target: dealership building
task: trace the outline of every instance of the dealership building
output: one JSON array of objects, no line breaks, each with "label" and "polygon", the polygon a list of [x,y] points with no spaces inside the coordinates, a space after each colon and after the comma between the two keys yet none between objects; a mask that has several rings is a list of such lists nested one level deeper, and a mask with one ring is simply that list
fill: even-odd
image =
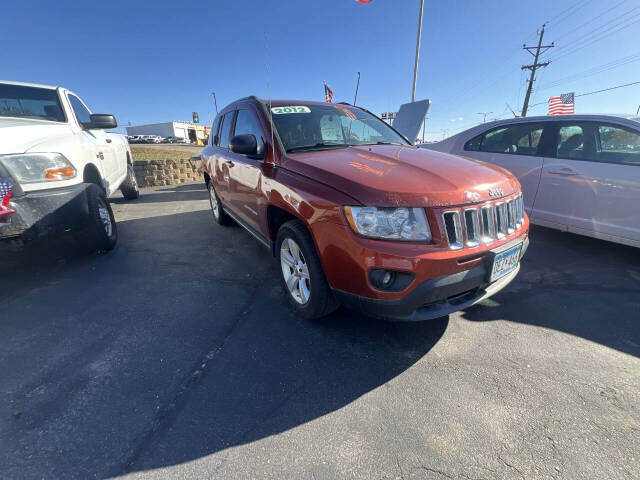
[{"label": "dealership building", "polygon": [[186,121],[173,121],[167,122],[143,125],[131,126],[126,127],[127,135],[157,135],[165,138],[171,136],[179,137],[188,139],[192,142],[197,142],[199,139],[202,143],[207,139],[210,131],[210,127]]}]

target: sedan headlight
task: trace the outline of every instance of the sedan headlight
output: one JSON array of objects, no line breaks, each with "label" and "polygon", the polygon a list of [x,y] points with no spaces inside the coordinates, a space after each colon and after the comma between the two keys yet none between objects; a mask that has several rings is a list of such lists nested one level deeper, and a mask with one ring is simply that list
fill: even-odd
[{"label": "sedan headlight", "polygon": [[432,237],[424,209],[420,208],[396,207],[368,207],[344,206],[345,214],[352,229],[357,233],[365,237],[383,239],[413,241],[430,241]]},{"label": "sedan headlight", "polygon": [[24,154],[0,155],[0,161],[13,175],[19,183],[30,183],[67,180],[75,177],[77,172],[71,163],[62,154],[56,153],[28,153]]}]

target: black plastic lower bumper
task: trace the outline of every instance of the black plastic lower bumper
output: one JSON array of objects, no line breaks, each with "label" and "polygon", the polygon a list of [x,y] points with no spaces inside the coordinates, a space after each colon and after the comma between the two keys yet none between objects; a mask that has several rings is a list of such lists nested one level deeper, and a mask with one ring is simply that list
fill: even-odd
[{"label": "black plastic lower bumper", "polygon": [[[344,305],[367,315],[378,318],[403,321],[421,321],[437,318],[466,308],[485,299],[498,292],[512,281],[519,271],[519,266],[509,274],[489,284],[489,275],[495,252],[490,252],[483,264],[469,270],[425,281],[416,287],[404,297],[396,300],[383,300],[364,297],[338,290],[334,290],[334,296]],[[524,241],[520,254],[520,260],[528,247],[529,241],[527,236]],[[507,245],[499,250],[504,251],[514,245]]]},{"label": "black plastic lower bumper", "polygon": [[0,224],[0,239],[5,239],[19,237],[26,239],[30,239],[80,227],[86,223],[88,218],[88,204],[86,194],[87,184],[79,184],[73,186],[26,193],[11,200],[11,206],[16,212]]}]

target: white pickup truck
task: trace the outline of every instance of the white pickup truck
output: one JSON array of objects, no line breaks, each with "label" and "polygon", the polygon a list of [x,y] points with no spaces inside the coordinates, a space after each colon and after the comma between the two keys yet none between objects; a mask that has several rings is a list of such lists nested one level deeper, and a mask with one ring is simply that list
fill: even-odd
[{"label": "white pickup truck", "polygon": [[120,189],[125,199],[135,199],[140,196],[133,168],[130,148],[124,136],[106,131],[118,126],[113,115],[93,114],[75,93],[60,87],[0,81],[0,239],[22,238],[27,239],[62,231],[71,231],[80,242],[91,250],[111,250],[117,242],[117,227],[107,198]]}]

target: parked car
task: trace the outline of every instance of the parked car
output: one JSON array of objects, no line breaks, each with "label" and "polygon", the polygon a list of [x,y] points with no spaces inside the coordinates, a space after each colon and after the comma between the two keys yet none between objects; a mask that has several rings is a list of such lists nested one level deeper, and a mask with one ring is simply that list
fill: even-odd
[{"label": "parked car", "polygon": [[27,239],[46,235],[56,232],[71,230],[78,239],[93,250],[110,250],[115,246],[117,239],[117,227],[108,199],[119,188],[126,199],[134,199],[140,196],[133,168],[131,152],[125,136],[105,131],[117,127],[115,117],[107,114],[93,114],[76,94],[62,87],[0,81],[0,184],[2,207],[0,211],[0,239],[22,238]]},{"label": "parked car", "polygon": [[150,143],[157,144],[162,142],[162,137],[161,137],[157,135],[143,135],[143,143]]},{"label": "parked car", "polygon": [[525,207],[533,223],[557,229],[633,246],[640,247],[640,118],[606,115],[571,115],[518,118],[487,123],[470,129],[438,143],[423,145],[429,149],[462,155],[498,165],[514,173],[522,185]]},{"label": "parked car", "polygon": [[182,137],[173,136],[169,136],[162,140],[162,143],[187,143],[187,141]]},{"label": "parked car", "polygon": [[426,320],[466,308],[500,291],[518,274],[519,262],[528,245],[528,219],[523,210],[518,179],[501,168],[460,157],[425,150],[409,144],[404,137],[365,109],[348,105],[313,102],[274,101],[269,104],[252,96],[234,102],[219,113],[213,125],[211,139],[201,155],[214,221],[223,226],[233,219],[271,250],[280,263],[283,288],[291,304],[302,317],[319,318],[333,311],[339,302],[375,317],[403,320]]},{"label": "parked car", "polygon": [[141,135],[133,135],[128,137],[128,143],[132,144],[136,144],[144,142],[143,141],[143,139]]}]

